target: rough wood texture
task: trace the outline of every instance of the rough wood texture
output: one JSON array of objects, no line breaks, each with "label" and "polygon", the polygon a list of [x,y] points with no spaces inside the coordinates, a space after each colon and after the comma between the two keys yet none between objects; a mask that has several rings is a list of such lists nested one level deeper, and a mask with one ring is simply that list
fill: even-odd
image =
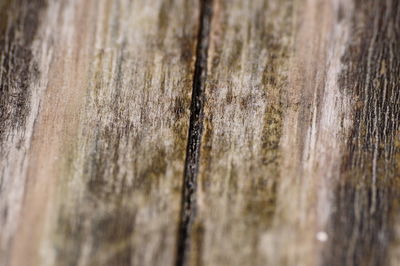
[{"label": "rough wood texture", "polygon": [[400,2],[396,0],[126,0],[0,0],[0,266],[45,265],[144,265],[206,266],[243,265],[400,265]]},{"label": "rough wood texture", "polygon": [[[21,122],[3,120],[7,127],[3,127],[10,137],[2,142],[2,172],[1,217],[2,265],[62,265],[160,265],[173,263],[180,206],[181,190],[189,116],[189,109],[198,27],[198,2],[192,1],[49,1],[40,16],[40,21],[34,41],[23,46],[33,58],[7,51],[1,55],[5,62],[8,55],[16,62],[15,67],[29,67],[17,60],[31,60],[36,69],[23,71],[36,74],[36,82],[27,79],[25,88],[18,85],[20,74],[15,71],[3,72],[3,90],[19,89],[26,94],[20,101],[34,110],[24,112],[18,103],[5,103],[3,108],[9,108],[11,115],[19,111]],[[29,19],[24,10],[34,4],[29,1],[14,4],[20,11],[8,10],[10,19],[17,14],[19,20]],[[18,134],[22,135],[22,149],[15,145]],[[20,166],[16,160],[19,156],[26,165]],[[5,70],[15,64],[4,62]],[[25,36],[24,32],[16,31],[15,35]],[[5,41],[7,46],[10,40],[7,34]]]}]

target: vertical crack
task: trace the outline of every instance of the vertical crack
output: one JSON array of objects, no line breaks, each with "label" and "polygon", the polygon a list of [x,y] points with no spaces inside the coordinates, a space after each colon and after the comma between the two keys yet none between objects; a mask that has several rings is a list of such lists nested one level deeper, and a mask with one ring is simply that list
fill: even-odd
[{"label": "vertical crack", "polygon": [[210,29],[212,13],[212,0],[200,0],[201,5],[200,16],[200,25],[197,43],[195,69],[193,79],[192,96],[190,120],[184,174],[180,220],[176,259],[176,266],[184,266],[188,264],[188,255],[190,247],[190,235],[191,229],[196,213],[196,195],[197,179],[199,168],[199,163],[201,144],[201,140],[203,128],[203,110],[205,99],[205,83],[207,76],[207,61],[210,33]]}]

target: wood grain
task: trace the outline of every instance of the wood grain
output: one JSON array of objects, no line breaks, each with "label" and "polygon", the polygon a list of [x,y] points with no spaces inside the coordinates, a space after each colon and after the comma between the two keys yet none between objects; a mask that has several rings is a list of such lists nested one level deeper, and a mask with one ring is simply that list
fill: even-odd
[{"label": "wood grain", "polygon": [[[342,60],[344,65],[339,78],[339,82],[342,93],[351,98],[352,124],[346,145],[343,151],[340,180],[336,190],[335,204],[336,208],[332,215],[331,228],[333,238],[327,256],[327,265],[395,265],[399,263],[398,236],[393,230],[394,223],[398,223],[399,203],[400,196],[399,183],[400,178],[399,157],[400,93],[399,89],[400,59],[400,45],[399,41],[400,33],[400,6],[398,1],[386,1],[379,3],[372,1],[355,1],[354,7],[358,12],[353,14],[351,28],[353,33]],[[393,249],[397,245],[397,256]]]},{"label": "wood grain", "polygon": [[270,265],[400,265],[400,6],[398,0],[188,0],[0,0],[0,266],[45,265],[173,265],[177,266]]},{"label": "wood grain", "polygon": [[[24,160],[29,161],[24,174],[13,176],[27,179],[19,181],[19,187],[5,188],[12,198],[22,185],[24,192],[21,212],[10,218],[14,232],[11,245],[6,234],[2,239],[6,255],[0,261],[5,265],[70,265],[154,265],[171,264],[174,258],[187,134],[190,97],[196,45],[198,6],[197,2],[177,1],[51,1],[44,12],[35,41],[39,47],[35,59],[38,63],[39,83],[43,85],[38,114],[31,114],[33,136],[27,145]],[[10,199],[3,208],[14,209],[14,202]],[[13,146],[6,160],[13,161]],[[23,9],[31,4],[27,1],[20,3]],[[10,229],[3,226],[5,233],[10,234]],[[6,173],[3,178],[12,178]]]}]

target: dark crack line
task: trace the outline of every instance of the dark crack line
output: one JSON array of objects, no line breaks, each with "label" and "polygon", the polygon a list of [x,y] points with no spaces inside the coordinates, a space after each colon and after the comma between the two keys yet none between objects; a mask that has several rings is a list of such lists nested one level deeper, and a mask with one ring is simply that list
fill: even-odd
[{"label": "dark crack line", "polygon": [[199,163],[203,125],[205,94],[205,83],[207,76],[207,62],[212,12],[212,0],[200,0],[201,5],[200,22],[200,26],[198,36],[195,67],[193,79],[192,96],[190,121],[188,137],[182,194],[181,212],[177,247],[176,262],[176,266],[184,266],[188,264],[188,255],[190,248],[190,238],[192,225],[196,215],[196,195],[197,179],[199,168]]}]

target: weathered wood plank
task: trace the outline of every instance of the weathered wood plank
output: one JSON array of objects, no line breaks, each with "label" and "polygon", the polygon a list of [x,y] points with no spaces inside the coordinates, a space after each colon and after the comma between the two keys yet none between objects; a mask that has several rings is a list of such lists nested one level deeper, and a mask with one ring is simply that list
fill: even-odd
[{"label": "weathered wood plank", "polygon": [[[33,129],[39,106],[40,98],[44,90],[39,77],[39,63],[36,57],[41,57],[40,48],[35,45],[35,36],[37,35],[42,11],[45,6],[45,1],[30,1],[28,5],[26,1],[5,1],[0,1],[0,127],[0,265],[5,265],[9,258],[11,241],[17,230],[21,212],[27,174],[27,157],[33,134]],[[45,72],[47,58],[43,57],[42,61]]]},{"label": "weathered wood plank", "polygon": [[395,224],[400,222],[398,215],[400,211],[400,156],[400,78],[400,1],[389,0],[380,2],[374,1],[354,1],[354,11],[351,23],[351,37],[342,60],[343,67],[339,77],[339,85],[343,94],[350,98],[352,124],[343,153],[339,182],[335,191],[335,208],[330,223],[332,239],[326,252],[326,265],[399,265],[399,233],[394,231]]},{"label": "weathered wood plank", "polygon": [[[398,59],[393,55],[398,53],[399,7],[395,1],[361,3],[349,1],[218,1],[214,2],[210,39],[209,70],[205,91],[206,95],[204,129],[197,193],[198,212],[191,234],[189,265],[389,265],[388,248],[397,246],[392,239],[394,213],[398,212],[399,181],[398,156],[399,151],[395,144],[399,128]],[[396,265],[397,259],[393,257],[392,264]]]},{"label": "weathered wood plank", "polygon": [[207,78],[205,92],[206,96],[204,128],[198,184],[198,213],[193,229],[190,265],[257,265],[261,262],[256,241],[257,236],[272,223],[276,197],[277,165],[279,140],[282,129],[281,100],[282,87],[287,81],[283,73],[287,71],[289,46],[291,39],[292,13],[292,3],[288,1],[214,1],[210,40],[209,63],[209,74]]},{"label": "weathered wood plank", "polygon": [[372,1],[348,0],[116,0],[59,0],[0,0],[0,265],[208,265],[398,265],[400,261],[400,90],[400,6],[397,0]]},{"label": "weathered wood plank", "polygon": [[[2,161],[2,183],[7,193],[2,195],[2,249],[0,265],[173,265],[181,199],[181,189],[189,120],[189,109],[198,25],[198,1],[49,1],[40,16],[40,25],[33,25],[37,30],[26,33],[12,29],[20,22],[6,21],[9,32],[6,36],[6,45],[18,45],[19,41],[8,39],[11,34],[33,35],[33,41],[24,43],[18,52],[26,50],[32,54],[32,61],[37,62],[37,69],[22,69],[29,74],[37,72],[37,81],[26,80],[27,86],[18,88],[23,92],[29,93],[37,85],[42,95],[30,95],[20,101],[32,106],[30,98],[39,97],[38,109],[17,117],[25,127],[19,127],[17,134],[7,127],[2,127],[10,139],[5,140]],[[5,11],[23,21],[30,17],[26,14],[33,4],[29,1],[18,1],[18,15],[12,8]],[[18,151],[15,138],[33,130],[33,137],[28,135],[23,152]],[[24,55],[14,55],[8,51],[2,51],[2,58],[10,56],[16,60],[30,60]],[[12,112],[20,112],[18,104],[4,103],[1,108],[13,108]],[[26,165],[9,164],[17,158],[20,152]],[[8,84],[18,87],[17,80],[7,80]],[[8,75],[17,79],[19,74],[9,71]],[[9,217],[4,210],[18,212]],[[13,66],[5,62],[2,69]],[[21,212],[16,204],[22,202]],[[34,13],[35,19],[39,19],[39,14]],[[6,171],[21,171],[14,174]],[[40,9],[33,5],[36,13]],[[7,125],[12,123],[2,119]]]}]

